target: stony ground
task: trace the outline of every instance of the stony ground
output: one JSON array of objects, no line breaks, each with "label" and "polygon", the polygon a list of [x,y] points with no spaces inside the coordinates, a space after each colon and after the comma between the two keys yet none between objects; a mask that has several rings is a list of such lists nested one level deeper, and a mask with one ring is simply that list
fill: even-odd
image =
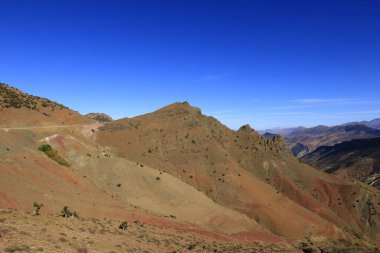
[{"label": "stony ground", "polygon": [[293,247],[284,245],[276,245],[244,242],[231,240],[217,240],[206,237],[200,238],[199,235],[173,229],[159,227],[142,223],[138,221],[128,223],[128,228],[124,231],[118,228],[120,221],[74,218],[66,218],[50,215],[45,215],[35,216],[24,212],[8,210],[0,210],[0,252],[71,252],[75,253],[98,252],[105,252],[109,253],[114,252],[300,252]]}]

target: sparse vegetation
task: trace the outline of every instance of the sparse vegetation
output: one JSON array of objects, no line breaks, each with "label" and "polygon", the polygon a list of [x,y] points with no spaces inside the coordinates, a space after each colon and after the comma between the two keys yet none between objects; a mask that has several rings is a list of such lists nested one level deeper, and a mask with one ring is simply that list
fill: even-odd
[{"label": "sparse vegetation", "polygon": [[37,216],[40,215],[40,210],[43,206],[43,205],[42,203],[38,204],[37,202],[34,202],[33,207],[34,207],[34,211],[33,215]]},{"label": "sparse vegetation", "polygon": [[88,252],[86,248],[78,248],[76,249],[77,253],[87,253]]},{"label": "sparse vegetation", "polygon": [[119,225],[119,229],[126,230],[128,226],[128,222],[127,221],[124,221]]},{"label": "sparse vegetation", "polygon": [[30,252],[30,247],[27,245],[23,245],[19,246],[15,245],[16,246],[9,246],[4,249],[5,252],[13,253],[14,252]]},{"label": "sparse vegetation", "polygon": [[56,107],[63,108],[67,108],[62,105],[52,101],[45,99],[43,99],[37,96],[33,96],[22,92],[18,90],[3,83],[0,83],[0,107],[5,108],[14,108],[18,109],[21,108],[25,108],[38,111],[38,106],[39,104],[43,107],[51,106],[53,111]]},{"label": "sparse vegetation", "polygon": [[73,211],[73,212],[69,210],[70,209],[66,206],[65,205],[61,211],[61,216],[65,218],[73,217],[78,218],[79,216],[77,212],[75,211]]},{"label": "sparse vegetation", "polygon": [[52,148],[49,144],[44,144],[39,147],[39,150],[43,152],[51,159],[55,161],[59,164],[66,167],[70,167],[70,164],[63,158],[59,155],[57,151]]}]

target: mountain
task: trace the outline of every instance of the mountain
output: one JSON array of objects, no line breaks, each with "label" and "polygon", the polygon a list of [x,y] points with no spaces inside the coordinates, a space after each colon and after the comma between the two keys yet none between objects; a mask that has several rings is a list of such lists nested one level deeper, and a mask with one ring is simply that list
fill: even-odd
[{"label": "mountain", "polygon": [[[16,92],[19,101],[37,100],[35,108],[25,101],[12,108],[7,101],[0,114],[4,126],[0,128],[0,209],[11,208],[16,211],[2,210],[0,214],[0,228],[0,250],[35,249],[44,244],[48,252],[86,252],[75,249],[79,246],[87,250],[98,249],[105,252],[118,251],[122,248],[134,251],[151,250],[156,247],[158,251],[213,251],[248,252],[254,249],[258,251],[301,252],[338,250],[376,252],[375,248],[380,246],[378,242],[380,222],[380,194],[378,190],[360,182],[351,182],[315,169],[298,161],[289,151],[281,136],[263,137],[248,125],[244,125],[237,131],[231,130],[215,119],[202,114],[200,109],[192,106],[188,103],[174,103],[154,112],[132,118],[126,118],[109,122],[99,123],[53,102],[49,102],[50,107],[44,107],[42,103],[49,100],[28,95],[6,85],[4,89]],[[79,213],[80,219],[65,219],[56,217],[65,205]],[[124,246],[123,232],[114,227],[122,221],[128,221],[127,233],[139,233],[128,236],[129,242]],[[33,202],[43,203],[42,217],[32,217]],[[32,226],[40,232],[36,233],[21,231]],[[70,240],[61,249],[55,247],[57,243]],[[1,92],[1,100],[8,100],[8,92]],[[94,238],[92,242],[81,243],[80,238]],[[62,229],[73,236],[62,236]],[[246,243],[260,243],[249,248]]]},{"label": "mountain", "polygon": [[113,120],[109,115],[102,113],[88,113],[90,114],[86,114],[85,116],[92,119],[97,121],[101,123],[105,122],[109,122]]},{"label": "mountain", "polygon": [[281,137],[265,138],[252,129],[248,124],[235,131],[229,129],[213,118],[202,115],[200,109],[185,103],[175,103],[151,113],[133,118],[117,120],[101,127],[95,134],[96,141],[102,146],[110,147],[113,153],[132,161],[154,167],[177,178],[201,192],[218,204],[244,214],[259,225],[275,234],[289,238],[301,238],[310,233],[326,236],[326,226],[332,232],[329,236],[335,237],[343,233],[342,228],[347,226],[360,228],[371,234],[374,229],[361,223],[361,217],[366,211],[357,209],[351,205],[358,192],[366,193],[367,186],[348,182],[321,172],[299,162],[288,150]]},{"label": "mountain", "polygon": [[378,188],[380,188],[380,138],[373,138],[369,139],[361,139],[348,141],[337,144],[333,146],[323,146],[319,147],[314,151],[301,158],[303,161],[317,168],[329,173],[333,173],[348,179],[357,179],[365,182]]},{"label": "mountain", "polygon": [[299,158],[313,151],[321,146],[331,146],[341,142],[356,139],[380,137],[380,130],[368,126],[372,125],[372,126],[376,125],[377,120],[369,121],[367,125],[363,123],[351,123],[330,127],[321,125],[309,128],[301,127],[278,130],[275,131],[284,137],[289,148],[295,156]]}]

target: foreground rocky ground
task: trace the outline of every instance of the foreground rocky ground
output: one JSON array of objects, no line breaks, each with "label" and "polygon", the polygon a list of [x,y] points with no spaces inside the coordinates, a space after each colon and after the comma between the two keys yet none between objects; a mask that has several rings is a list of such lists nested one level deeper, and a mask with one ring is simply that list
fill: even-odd
[{"label": "foreground rocky ground", "polygon": [[380,252],[376,249],[363,249],[359,246],[355,245],[340,246],[328,244],[314,244],[306,241],[299,241],[293,245],[290,243],[270,244],[259,242],[250,242],[235,240],[228,238],[215,238],[211,235],[203,235],[186,231],[169,228],[164,228],[135,220],[129,222],[126,230],[119,229],[120,221],[77,218],[64,218],[57,215],[46,215],[34,216],[30,213],[23,212],[10,209],[2,209],[0,213],[0,252],[71,252],[75,253],[98,252],[114,253],[119,252],[168,252],[172,253],[177,252],[312,252]]},{"label": "foreground rocky ground", "polygon": [[227,239],[215,239],[184,231],[167,228],[163,228],[135,221],[128,222],[128,228],[124,231],[118,228],[120,221],[109,220],[66,218],[50,215],[46,215],[34,216],[28,213],[7,209],[0,211],[0,252],[74,252],[78,253],[93,252],[105,252],[109,253],[114,252],[303,252],[291,246],[268,244],[263,244],[251,242],[244,242]]}]

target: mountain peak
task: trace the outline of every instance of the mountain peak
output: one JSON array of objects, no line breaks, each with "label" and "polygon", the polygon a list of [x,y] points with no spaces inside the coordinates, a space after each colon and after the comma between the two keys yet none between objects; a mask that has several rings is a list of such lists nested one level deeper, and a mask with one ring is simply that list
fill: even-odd
[{"label": "mountain peak", "polygon": [[182,113],[192,113],[201,114],[201,112],[200,108],[192,106],[191,106],[189,102],[185,101],[181,102],[175,102],[164,107],[156,111],[157,112],[168,112],[177,114]]},{"label": "mountain peak", "polygon": [[239,131],[251,131],[254,129],[248,124],[246,124],[242,126],[239,128]]}]

